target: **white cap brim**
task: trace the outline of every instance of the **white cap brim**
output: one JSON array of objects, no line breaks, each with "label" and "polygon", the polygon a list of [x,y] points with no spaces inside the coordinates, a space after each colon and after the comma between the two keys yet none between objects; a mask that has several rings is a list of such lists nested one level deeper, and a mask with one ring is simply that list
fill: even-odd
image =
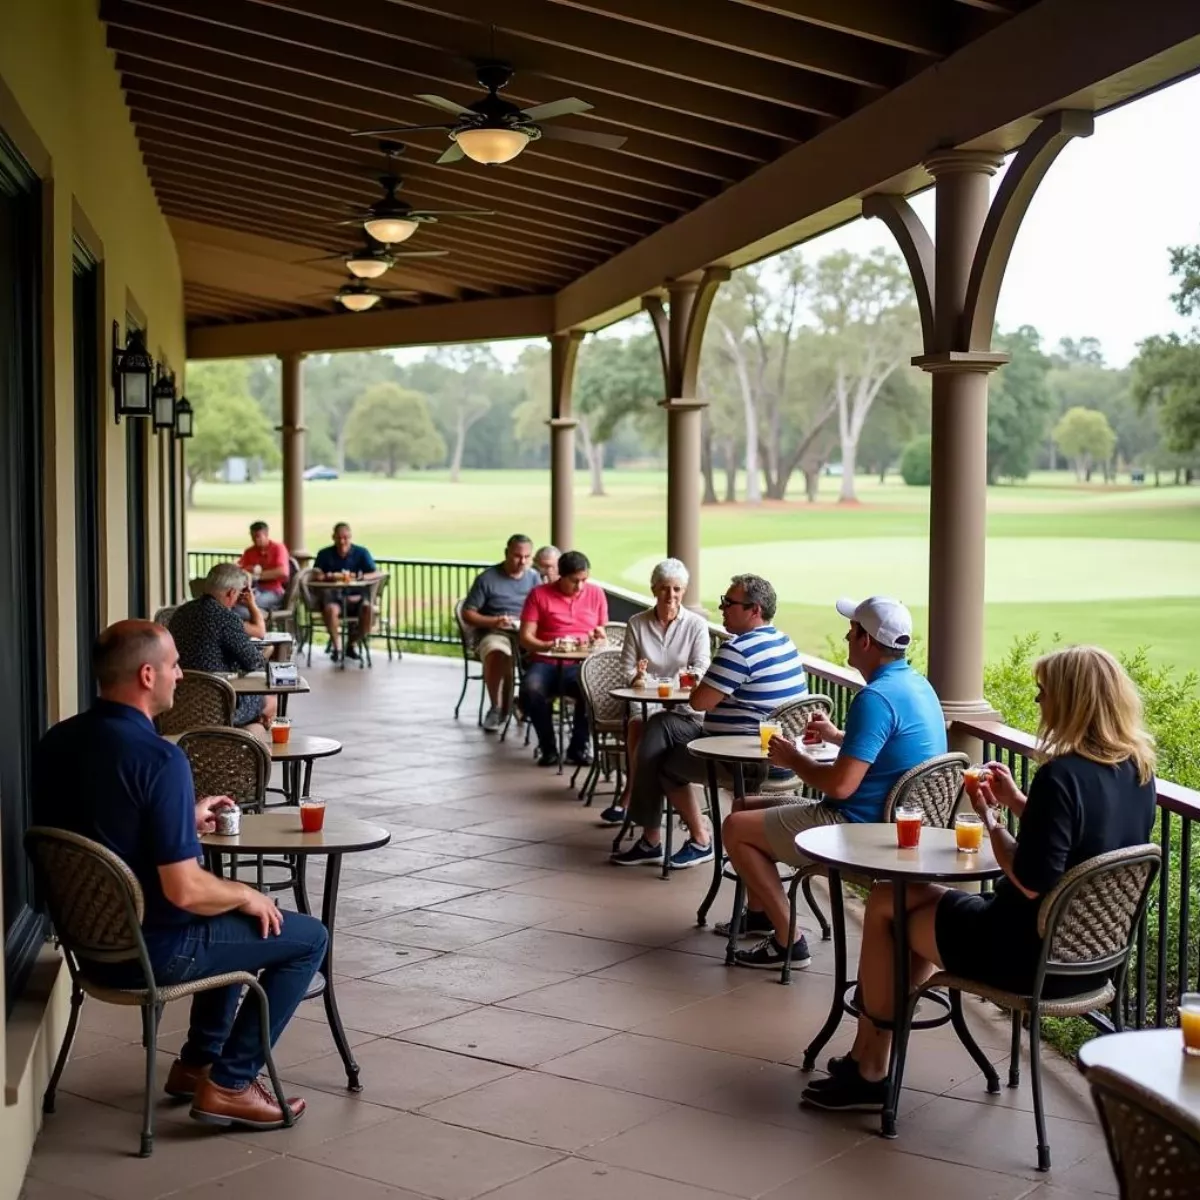
[{"label": "white cap brim", "polygon": [[835,604],[836,611],[842,616],[849,620],[853,620],[860,603],[850,598],[844,597],[837,600]]}]

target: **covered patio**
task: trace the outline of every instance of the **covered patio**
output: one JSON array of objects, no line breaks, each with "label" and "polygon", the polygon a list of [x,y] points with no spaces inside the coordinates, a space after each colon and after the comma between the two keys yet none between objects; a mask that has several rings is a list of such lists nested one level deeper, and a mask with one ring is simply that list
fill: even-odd
[{"label": "covered patio", "polygon": [[[606,862],[610,837],[559,776],[537,770],[518,736],[500,746],[469,717],[451,719],[460,676],[454,660],[410,657],[359,675],[313,661],[311,695],[293,699],[295,732],[338,737],[347,750],[317,765],[313,788],[331,807],[388,827],[389,846],[345,860],[335,954],[341,1012],[362,1073],[363,1093],[351,1096],[318,1001],[305,1003],[279,1044],[281,1076],[312,1108],[294,1132],[230,1136],[196,1125],[183,1106],[161,1101],[154,1157],[135,1159],[144,1061],[137,1015],[87,1002],[78,1046],[31,1160],[25,1195],[31,1200],[290,1196],[294,1200],[333,1196],[521,1200],[713,1200],[720,1196],[816,1200],[872,1195],[884,1178],[894,1200],[970,1195],[1000,1200],[1083,1200],[1117,1192],[1093,1106],[1077,1069],[1048,1051],[1045,1086],[1055,1160],[1049,1177],[1035,1171],[1029,1085],[994,1096],[948,1028],[915,1035],[897,1141],[883,1141],[875,1114],[824,1114],[797,1108],[802,1049],[825,1018],[832,981],[832,944],[813,939],[814,964],[781,988],[777,974],[725,967],[724,940],[693,926],[707,871],[680,872],[665,884],[654,870],[620,871]],[[1007,1063],[1008,1025],[997,1009],[969,1000],[968,1019],[993,1063]],[[178,1046],[188,1010],[178,1003],[167,1008],[159,1058],[164,1070]],[[849,1021],[828,1049],[839,1054],[848,1046]],[[726,915],[732,888],[726,885],[715,914]],[[851,918],[851,950],[857,950],[858,911]]]}]

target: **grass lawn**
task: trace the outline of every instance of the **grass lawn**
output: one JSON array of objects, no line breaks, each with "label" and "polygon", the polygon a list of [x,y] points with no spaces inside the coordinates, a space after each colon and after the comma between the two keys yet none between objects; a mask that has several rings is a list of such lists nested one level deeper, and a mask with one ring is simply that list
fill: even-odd
[{"label": "grass lawn", "polygon": [[[1036,632],[1070,641],[1095,641],[1117,651],[1147,646],[1158,661],[1200,671],[1200,642],[1194,624],[1200,592],[1200,488],[1078,486],[1067,474],[1042,473],[1023,485],[992,488],[989,494],[987,639],[989,656],[997,656],[1017,635]],[[705,508],[702,520],[702,598],[711,608],[730,573],[755,569],[773,580],[782,599],[779,623],[805,648],[821,654],[827,637],[842,635],[844,624],[830,609],[835,597],[885,591],[910,603],[921,629],[926,619],[928,490],[861,478],[859,506],[837,505],[838,479],[827,478],[815,506],[801,500]],[[509,533],[524,530],[538,543],[548,539],[548,475],[538,471],[468,472],[454,485],[440,471],[389,480],[363,475],[305,485],[307,549],[327,545],[334,520],[350,520],[357,540],[384,557],[495,559]],[[606,497],[589,497],[581,472],[576,497],[576,541],[590,556],[596,577],[642,591],[665,545],[665,474],[652,471],[609,472]],[[194,548],[245,545],[248,521],[261,517],[280,528],[281,497],[278,477],[247,485],[199,484],[196,508],[188,513],[188,545]]]}]

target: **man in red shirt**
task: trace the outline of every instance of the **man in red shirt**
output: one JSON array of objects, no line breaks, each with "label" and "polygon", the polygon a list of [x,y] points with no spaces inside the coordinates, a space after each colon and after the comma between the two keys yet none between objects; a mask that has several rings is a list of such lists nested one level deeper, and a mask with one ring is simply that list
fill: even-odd
[{"label": "man in red shirt", "polygon": [[243,552],[238,564],[251,575],[253,595],[261,611],[267,613],[281,607],[286,586],[290,576],[289,552],[286,546],[269,538],[269,526],[263,521],[257,521],[250,525],[252,544]]},{"label": "man in red shirt", "polygon": [[566,761],[574,765],[587,765],[592,760],[588,748],[588,720],[579,685],[580,663],[559,663],[544,656],[559,639],[575,638],[585,649],[590,642],[605,640],[604,626],[608,619],[607,598],[602,588],[588,581],[590,562],[582,552],[568,550],[559,558],[559,577],[530,591],[521,614],[520,644],[533,658],[523,675],[521,692],[522,706],[539,737],[539,766],[556,766],[559,761],[552,711],[552,698],[559,693],[576,699],[571,740],[566,753]]}]

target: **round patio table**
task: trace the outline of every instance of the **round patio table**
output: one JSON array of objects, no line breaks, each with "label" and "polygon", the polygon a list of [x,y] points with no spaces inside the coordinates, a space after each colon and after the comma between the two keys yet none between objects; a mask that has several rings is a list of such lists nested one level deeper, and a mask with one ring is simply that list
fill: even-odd
[{"label": "round patio table", "polygon": [[565,706],[563,692],[563,677],[565,665],[569,663],[581,663],[589,657],[592,651],[588,649],[572,650],[552,650],[538,651],[536,657],[554,662],[556,666],[556,690],[559,700],[557,721],[558,761],[557,774],[563,775],[565,751],[564,739],[565,717]]},{"label": "round patio table", "polygon": [[[204,835],[200,839],[213,874],[222,875],[222,856],[227,854],[236,857],[241,854],[291,856],[304,860],[313,855],[327,857],[321,913],[321,920],[328,932],[327,948],[320,972],[319,986],[305,998],[322,995],[327,1019],[347,1074],[347,1088],[355,1092],[361,1091],[360,1069],[350,1049],[338,1010],[334,985],[334,951],[337,896],[342,860],[345,854],[367,851],[388,844],[391,833],[382,827],[347,816],[326,812],[323,830],[313,833],[302,832],[298,811],[243,815],[240,834],[232,836]],[[306,891],[301,885],[295,893],[300,911],[311,914]]]},{"label": "round patio table", "polygon": [[335,580],[331,579],[315,580],[310,579],[304,586],[314,593],[342,593],[339,608],[339,628],[343,652],[340,656],[338,665],[341,670],[346,670],[346,658],[345,651],[348,647],[349,615],[348,592],[357,589],[361,594],[361,600],[368,600],[371,586],[379,582],[382,576],[377,574],[366,579],[356,578],[348,580]]},{"label": "round patio table", "polygon": [[266,670],[247,673],[243,675],[224,676],[230,684],[236,695],[273,695],[278,697],[278,716],[286,716],[288,696],[295,694],[308,694],[311,690],[308,680],[299,676],[296,685],[271,685],[267,679]]},{"label": "round patio table", "polygon": [[[847,988],[846,940],[842,884],[842,871],[893,884],[894,894],[894,952],[893,1037],[889,1066],[887,1099],[882,1114],[881,1131],[886,1138],[896,1136],[896,1115],[904,1065],[897,1052],[907,1035],[910,982],[906,897],[908,884],[933,882],[952,885],[996,879],[1003,873],[986,838],[976,854],[958,851],[955,830],[923,825],[917,847],[899,848],[895,823],[846,823],[806,829],[795,835],[796,850],[827,867],[835,948],[835,974],[833,1000],[826,1022],[804,1053],[803,1070],[811,1070],[819,1054],[838,1027],[844,1014],[857,1015],[858,1010],[844,999]],[[937,1018],[913,1023],[913,1028],[925,1028],[951,1021],[960,1040],[992,1084],[995,1071],[971,1035],[958,1009],[953,1009]]]},{"label": "round patio table", "polygon": [[285,743],[271,743],[269,748],[272,762],[280,764],[283,772],[285,804],[298,805],[302,797],[309,794],[314,763],[316,759],[333,756],[342,752],[342,744],[334,739],[320,736],[300,735],[293,733]]}]

